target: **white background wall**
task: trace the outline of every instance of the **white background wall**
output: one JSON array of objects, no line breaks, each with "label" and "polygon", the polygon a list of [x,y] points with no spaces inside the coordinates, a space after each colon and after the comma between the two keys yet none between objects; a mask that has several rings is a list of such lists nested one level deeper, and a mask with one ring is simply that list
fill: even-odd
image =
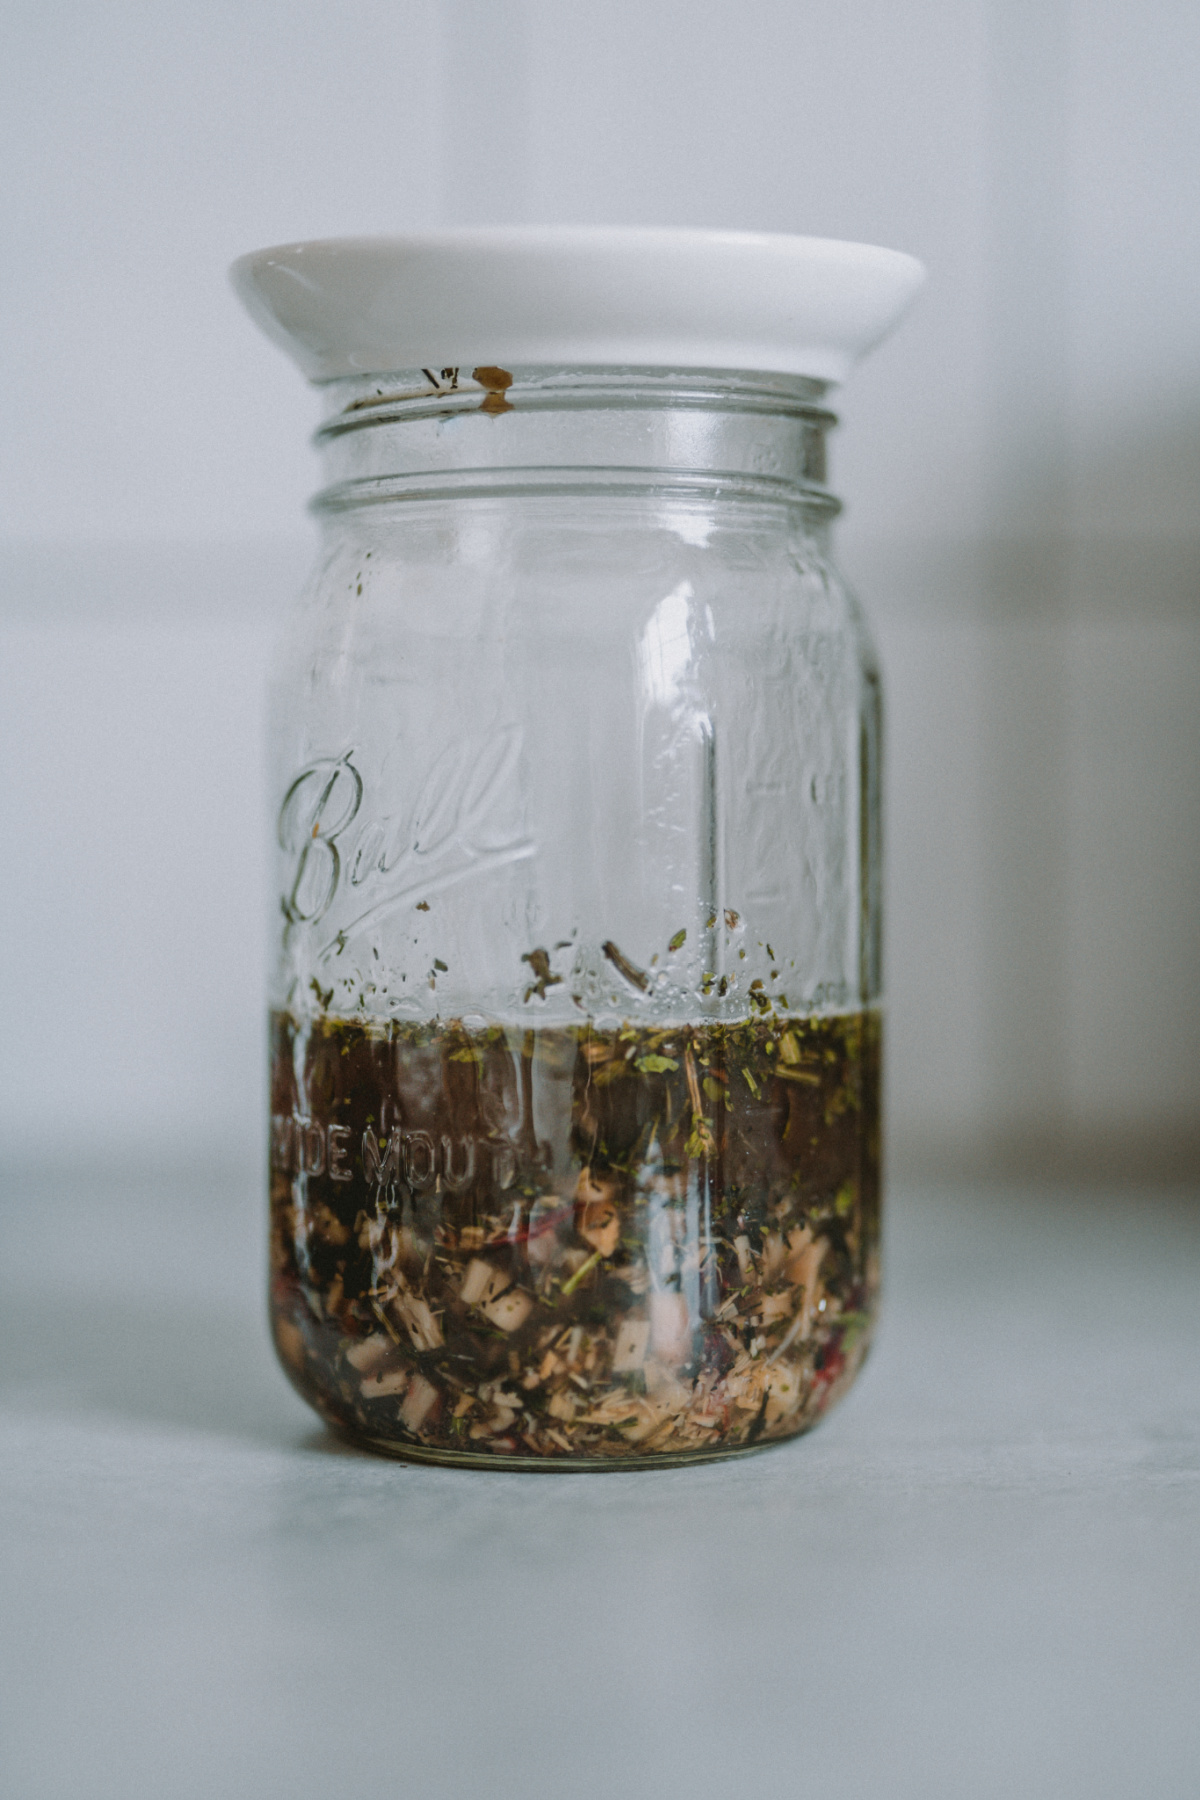
[{"label": "white background wall", "polygon": [[486,220],[676,222],[805,231],[887,243],[924,257],[932,279],[918,310],[845,393],[834,480],[848,501],[842,556],[873,611],[889,682],[889,956],[892,1141],[911,1160],[1047,1154],[1168,1163],[1195,1153],[1200,1073],[1200,214],[1200,8],[1185,0],[374,0],[206,0],[206,5],[9,0],[0,32],[3,420],[0,442],[0,996],[0,1139],[13,1155],[245,1155],[259,1142],[266,849],[261,693],[272,620],[304,569],[313,401],[294,371],[240,316],[223,271],[241,250],[291,238]]}]

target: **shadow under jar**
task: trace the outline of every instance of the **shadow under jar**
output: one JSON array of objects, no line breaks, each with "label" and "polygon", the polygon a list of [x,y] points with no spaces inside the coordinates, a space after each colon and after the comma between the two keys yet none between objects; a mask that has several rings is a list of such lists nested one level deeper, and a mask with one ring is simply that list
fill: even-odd
[{"label": "shadow under jar", "polygon": [[878,1291],[880,1049],[879,680],[860,614],[829,559],[834,500],[824,485],[825,382],[793,373],[513,362],[404,368],[325,380],[319,563],[283,638],[272,695],[278,922],[271,993],[271,1312],[276,1345],[290,1380],[326,1421],[363,1444],[409,1458],[512,1468],[653,1466],[742,1453],[805,1431],[846,1391],[868,1348]]}]

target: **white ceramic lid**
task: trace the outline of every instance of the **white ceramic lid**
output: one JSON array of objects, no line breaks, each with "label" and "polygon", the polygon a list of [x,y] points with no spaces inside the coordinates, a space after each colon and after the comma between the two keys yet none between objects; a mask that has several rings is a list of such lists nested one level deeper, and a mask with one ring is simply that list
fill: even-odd
[{"label": "white ceramic lid", "polygon": [[837,240],[733,231],[591,227],[509,227],[443,230],[405,236],[323,240],[264,249],[238,259],[231,271],[234,286],[254,319],[312,381],[425,367],[543,364],[731,369],[794,374],[836,383],[896,322],[924,280],[923,265],[901,252]]}]

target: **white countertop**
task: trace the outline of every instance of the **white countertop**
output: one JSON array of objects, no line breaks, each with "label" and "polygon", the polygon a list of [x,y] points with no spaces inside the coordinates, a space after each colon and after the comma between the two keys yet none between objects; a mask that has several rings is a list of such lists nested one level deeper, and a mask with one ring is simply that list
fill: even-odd
[{"label": "white countertop", "polygon": [[739,1462],[657,1473],[521,1476],[405,1466],[348,1451],[327,1435],[274,1369],[259,1299],[263,1235],[250,1179],[9,1177],[0,1207],[0,1792],[14,1800],[161,1800],[385,1793],[515,1800],[761,1795],[857,1800],[1195,1798],[1200,1783],[1200,1195],[953,1187],[891,1196],[887,1316],[870,1365],[844,1406],[811,1437]]}]

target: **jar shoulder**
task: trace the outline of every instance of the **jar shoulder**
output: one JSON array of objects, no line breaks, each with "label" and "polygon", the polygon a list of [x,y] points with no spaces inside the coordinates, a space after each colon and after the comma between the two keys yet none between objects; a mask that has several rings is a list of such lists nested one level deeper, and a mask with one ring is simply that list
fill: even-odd
[{"label": "jar shoulder", "polygon": [[725,517],[699,513],[647,518],[611,517],[606,512],[522,517],[519,509],[482,508],[453,518],[410,516],[400,521],[369,519],[342,524],[325,542],[281,634],[280,665],[372,657],[386,644],[519,643],[573,645],[581,652],[627,642],[653,628],[654,617],[684,608],[706,629],[708,639],[734,650],[761,641],[841,640],[872,671],[878,663],[862,606],[836,563],[826,529],[808,529],[804,520]]}]

